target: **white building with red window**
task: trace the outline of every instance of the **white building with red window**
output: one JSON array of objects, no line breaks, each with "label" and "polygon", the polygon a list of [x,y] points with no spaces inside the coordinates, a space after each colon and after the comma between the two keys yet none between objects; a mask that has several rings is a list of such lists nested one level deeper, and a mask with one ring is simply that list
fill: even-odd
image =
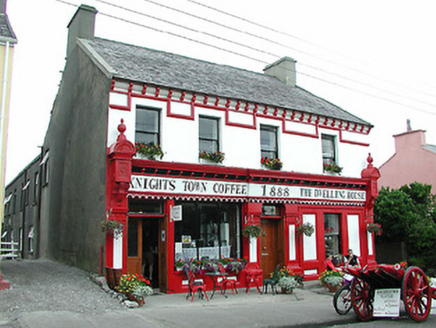
[{"label": "white building with red window", "polygon": [[[366,225],[372,221],[372,206],[376,196],[379,174],[368,154],[368,135],[372,127],[369,123],[314,95],[296,85],[296,60],[286,57],[266,67],[263,74],[94,37],[95,8],[81,5],[70,23],[66,65],[43,148],[41,205],[40,246],[41,255],[54,258],[93,271],[107,267],[129,272],[141,272],[152,278],[155,286],[168,293],[186,291],[186,276],[175,268],[175,261],[196,258],[242,258],[259,265],[266,277],[279,264],[305,275],[305,279],[315,279],[324,270],[325,253],[344,254],[351,247],[364,264],[375,265],[373,236],[366,231]],[[101,234],[100,223],[105,219],[123,224],[123,235]],[[258,225],[263,229],[260,237],[248,239],[241,235],[247,225]],[[153,160],[138,154],[136,143],[151,145]],[[315,228],[311,237],[298,233],[296,228],[307,222]],[[236,278],[240,287],[246,285],[239,273]]]}]

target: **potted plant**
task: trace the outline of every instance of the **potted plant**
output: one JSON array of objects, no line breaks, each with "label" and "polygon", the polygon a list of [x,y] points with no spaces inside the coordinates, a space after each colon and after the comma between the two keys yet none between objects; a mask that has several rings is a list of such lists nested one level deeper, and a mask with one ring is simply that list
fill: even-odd
[{"label": "potted plant", "polygon": [[278,284],[282,291],[282,293],[289,294],[291,294],[295,288],[300,284],[298,282],[294,277],[290,276],[284,276],[279,279]]},{"label": "potted plant", "polygon": [[222,163],[225,158],[225,154],[224,153],[219,151],[213,152],[208,152],[204,151],[199,153],[199,158],[202,159],[217,163]]},{"label": "potted plant", "polygon": [[319,283],[326,288],[328,288],[330,292],[334,292],[338,290],[342,284],[343,278],[340,272],[331,270],[325,270],[325,271],[321,273],[320,277],[317,279],[321,282]]},{"label": "potted plant", "polygon": [[183,265],[182,270],[186,272],[187,271],[191,271],[195,274],[200,274],[201,272],[202,267],[203,263],[201,260],[195,259],[190,259],[189,261],[185,261],[187,262]]},{"label": "potted plant", "polygon": [[279,278],[288,277],[292,277],[296,280],[299,285],[302,285],[303,283],[303,276],[295,273],[293,270],[288,268],[284,266],[283,268],[278,271],[278,276]]},{"label": "potted plant", "polygon": [[242,232],[243,236],[249,239],[250,238],[256,238],[260,236],[262,232],[262,230],[260,226],[256,225],[249,225],[245,226]]},{"label": "potted plant", "polygon": [[243,258],[221,258],[219,261],[222,266],[229,272],[233,272],[238,273],[244,269],[247,262],[247,260]]},{"label": "potted plant", "polygon": [[186,262],[180,259],[178,259],[175,263],[176,270],[178,271],[182,271],[182,269]]},{"label": "potted plant", "polygon": [[115,289],[119,292],[126,295],[129,300],[137,302],[139,306],[143,305],[145,297],[149,296],[153,294],[153,290],[150,286],[150,282],[141,275],[136,273],[134,274],[126,274],[121,276],[119,284]]},{"label": "potted plant", "polygon": [[123,229],[123,224],[115,220],[109,220],[105,219],[107,220],[102,221],[100,225],[102,233],[103,232],[108,233],[113,235],[117,238],[122,235]]},{"label": "potted plant", "polygon": [[380,224],[376,223],[369,223],[366,228],[368,232],[373,233],[374,233],[378,236],[381,236],[382,234],[382,229]]},{"label": "potted plant", "polygon": [[261,164],[265,167],[272,170],[280,170],[282,167],[283,163],[277,157],[276,159],[272,158],[262,157],[261,160]]},{"label": "potted plant", "polygon": [[339,175],[341,174],[342,168],[335,164],[330,164],[324,163],[323,166],[323,172],[326,172],[335,173]]},{"label": "potted plant", "polygon": [[136,150],[136,154],[142,155],[143,156],[150,160],[154,160],[162,158],[164,154],[160,146],[161,145],[156,145],[153,143],[149,143],[147,144],[139,142],[136,142],[135,145]]},{"label": "potted plant", "polygon": [[302,234],[303,234],[310,237],[314,232],[314,227],[311,223],[307,222],[304,223],[297,227],[297,233]]}]

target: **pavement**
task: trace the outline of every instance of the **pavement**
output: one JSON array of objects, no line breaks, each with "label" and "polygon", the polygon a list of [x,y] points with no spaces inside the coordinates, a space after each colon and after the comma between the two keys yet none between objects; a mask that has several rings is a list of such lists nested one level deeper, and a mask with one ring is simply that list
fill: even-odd
[{"label": "pavement", "polygon": [[[401,327],[416,324],[402,312],[401,317],[396,319],[382,318],[369,323],[358,323],[353,312],[341,317],[336,313],[332,304],[333,294],[319,287],[316,282],[308,282],[303,289],[297,287],[292,294],[261,295],[254,288],[247,294],[242,288],[235,296],[231,292],[225,297],[217,292],[209,302],[204,299],[186,300],[186,294],[162,294],[158,292],[147,298],[143,307],[137,308],[126,308],[115,296],[94,282],[102,280],[78,269],[54,262],[41,260],[31,261],[2,261],[0,269],[5,279],[11,281],[11,290],[0,291],[0,328],[101,327],[157,327],[242,327],[347,327],[351,326],[378,327],[390,326]],[[419,327],[436,327],[436,311],[434,313]]]}]

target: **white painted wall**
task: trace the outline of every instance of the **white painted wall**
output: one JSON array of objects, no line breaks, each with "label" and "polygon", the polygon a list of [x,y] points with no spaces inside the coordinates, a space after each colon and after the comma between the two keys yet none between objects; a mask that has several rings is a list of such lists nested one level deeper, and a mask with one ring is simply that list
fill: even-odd
[{"label": "white painted wall", "polygon": [[[137,105],[149,106],[161,109],[161,145],[165,154],[163,160],[172,162],[199,163],[198,152],[198,115],[205,115],[220,118],[221,138],[221,149],[225,154],[223,165],[232,167],[251,168],[260,169],[260,124],[277,126],[279,132],[278,141],[280,158],[283,163],[282,171],[291,171],[316,174],[323,174],[322,167],[321,133],[336,135],[337,147],[338,165],[343,168],[342,176],[360,177],[361,170],[366,166],[366,159],[368,155],[368,147],[346,143],[339,142],[339,131],[319,128],[319,138],[282,133],[281,121],[264,118],[257,119],[257,129],[251,129],[225,125],[225,112],[217,110],[199,107],[195,107],[194,112],[195,120],[167,117],[167,102],[136,98],[132,98],[131,111],[113,109],[109,109],[108,134],[108,146],[115,142],[118,135],[117,127],[123,117],[127,128],[125,135],[130,141],[134,142],[135,118],[135,109]],[[190,104],[171,102],[172,112],[179,114],[190,113]],[[352,133],[345,133],[347,140],[363,142],[369,137],[364,135]],[[294,122],[287,125],[287,129],[299,130],[297,125],[301,125],[301,131],[310,132],[311,128],[304,124]],[[250,122],[250,115],[238,114],[231,117],[233,122],[239,119],[241,124]],[[122,95],[111,95],[112,102],[120,105],[126,103]]]},{"label": "white painted wall", "polygon": [[361,256],[360,244],[359,223],[359,216],[357,215],[347,215],[348,235],[348,240],[349,248],[352,249],[354,254],[358,256]]},{"label": "white painted wall", "polygon": [[313,234],[311,236],[307,236],[303,234],[303,256],[305,261],[310,260],[316,260],[317,258],[316,236],[316,218],[315,214],[303,214],[303,223],[309,223],[313,225],[315,230]]}]

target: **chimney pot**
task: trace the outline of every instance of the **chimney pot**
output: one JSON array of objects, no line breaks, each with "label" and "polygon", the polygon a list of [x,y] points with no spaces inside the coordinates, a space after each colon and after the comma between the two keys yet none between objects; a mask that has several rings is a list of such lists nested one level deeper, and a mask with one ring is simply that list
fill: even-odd
[{"label": "chimney pot", "polygon": [[264,74],[275,77],[287,85],[293,87],[296,85],[296,60],[292,58],[288,57],[284,57],[279,60],[269,65],[264,68]]},{"label": "chimney pot", "polygon": [[68,25],[68,31],[67,58],[76,46],[76,39],[81,38],[90,40],[94,40],[95,17],[97,10],[93,7],[86,5],[82,4],[76,12]]}]

